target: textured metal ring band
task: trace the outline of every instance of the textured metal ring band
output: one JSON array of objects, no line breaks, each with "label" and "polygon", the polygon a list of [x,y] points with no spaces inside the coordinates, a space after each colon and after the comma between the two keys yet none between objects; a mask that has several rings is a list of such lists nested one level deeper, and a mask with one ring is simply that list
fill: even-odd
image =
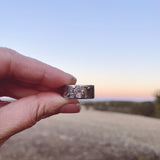
[{"label": "textured metal ring band", "polygon": [[94,85],[68,85],[64,87],[64,90],[63,95],[65,98],[74,99],[90,99],[94,98]]}]

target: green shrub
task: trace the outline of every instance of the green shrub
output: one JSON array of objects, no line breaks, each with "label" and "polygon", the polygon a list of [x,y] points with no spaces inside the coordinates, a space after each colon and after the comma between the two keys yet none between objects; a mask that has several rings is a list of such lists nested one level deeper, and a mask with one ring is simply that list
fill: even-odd
[{"label": "green shrub", "polygon": [[158,118],[160,118],[160,91],[158,91],[155,96],[156,100],[155,98],[155,116]]}]

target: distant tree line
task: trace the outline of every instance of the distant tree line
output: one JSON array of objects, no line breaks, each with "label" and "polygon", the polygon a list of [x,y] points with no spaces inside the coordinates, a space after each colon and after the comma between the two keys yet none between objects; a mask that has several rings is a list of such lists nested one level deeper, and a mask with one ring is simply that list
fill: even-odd
[{"label": "distant tree line", "polygon": [[93,109],[103,111],[107,111],[118,112],[132,114],[136,114],[145,116],[154,117],[160,118],[160,91],[157,91],[155,95],[155,100],[154,102],[148,101],[144,102],[140,102],[122,101],[106,101],[100,102],[102,101],[92,102],[82,102],[82,105],[85,106],[86,109]]}]

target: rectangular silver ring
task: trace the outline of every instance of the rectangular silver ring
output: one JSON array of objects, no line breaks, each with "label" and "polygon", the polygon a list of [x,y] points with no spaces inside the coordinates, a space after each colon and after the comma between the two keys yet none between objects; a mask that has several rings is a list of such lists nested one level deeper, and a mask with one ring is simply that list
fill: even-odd
[{"label": "rectangular silver ring", "polygon": [[94,85],[68,85],[64,87],[63,96],[63,97],[71,99],[93,99],[94,97]]}]

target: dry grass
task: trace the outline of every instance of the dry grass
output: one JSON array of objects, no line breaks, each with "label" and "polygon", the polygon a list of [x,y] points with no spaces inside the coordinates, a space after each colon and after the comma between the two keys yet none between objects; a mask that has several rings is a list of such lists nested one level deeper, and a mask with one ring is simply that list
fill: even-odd
[{"label": "dry grass", "polygon": [[3,145],[0,151],[0,160],[69,160],[156,160],[160,159],[160,120],[156,119],[139,116],[116,113],[109,112],[91,111],[92,110],[87,111],[83,110],[80,114],[68,115],[59,115],[51,117],[48,119],[39,122],[36,126],[21,133],[11,138],[7,143]]}]

